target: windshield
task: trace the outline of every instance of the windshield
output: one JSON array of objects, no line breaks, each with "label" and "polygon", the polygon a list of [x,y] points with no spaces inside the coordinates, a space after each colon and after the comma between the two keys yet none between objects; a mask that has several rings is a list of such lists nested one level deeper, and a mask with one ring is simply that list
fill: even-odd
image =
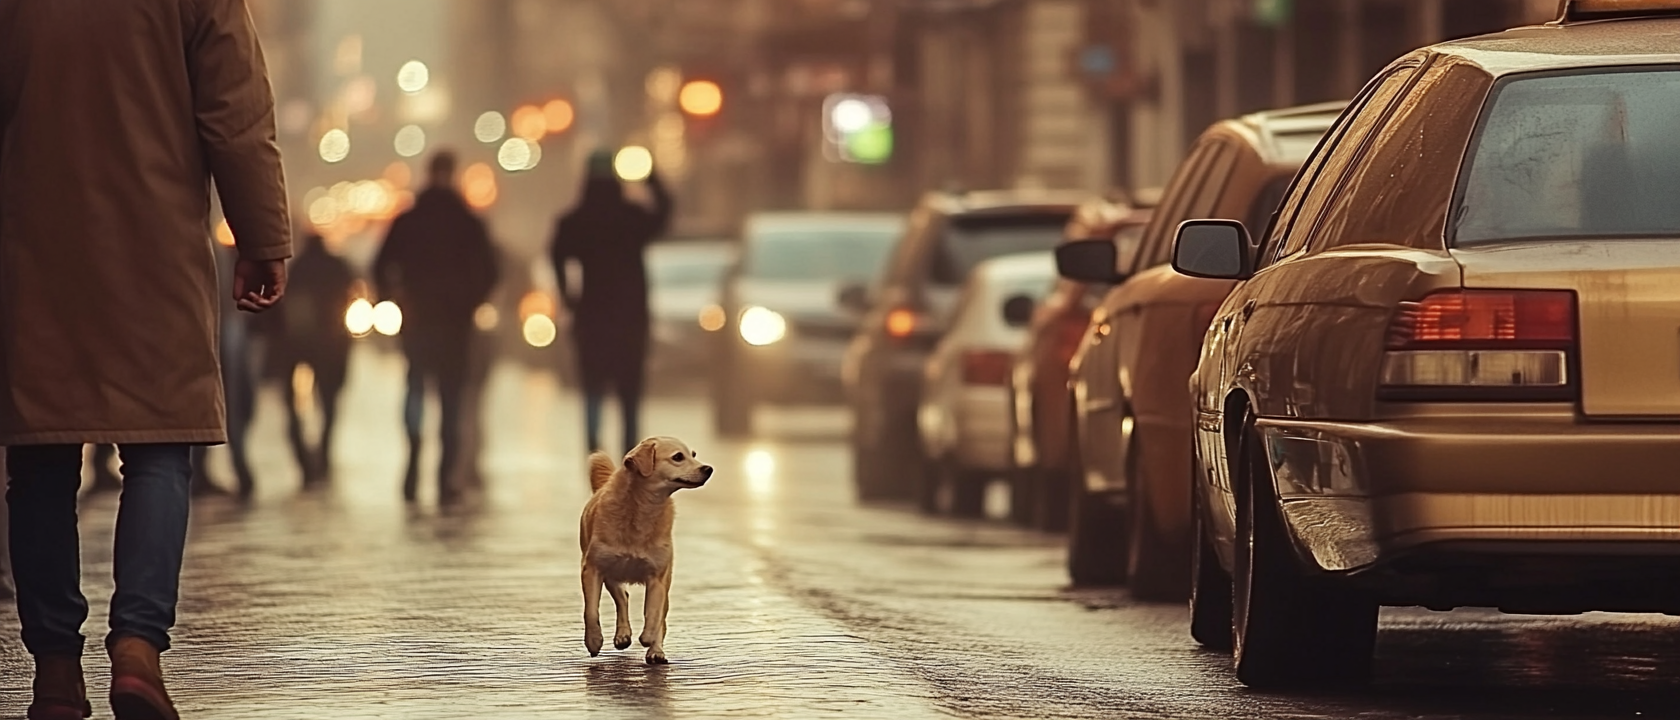
[{"label": "windshield", "polygon": [[891,229],[871,230],[788,231],[758,234],[752,238],[743,269],[745,276],[773,280],[822,280],[865,281],[875,279],[899,234]]},{"label": "windshield", "polygon": [[1004,255],[1051,250],[1063,241],[1063,230],[1071,216],[1071,212],[1046,212],[1014,216],[981,215],[954,218],[947,230],[933,260],[932,277],[935,282],[950,285],[960,284],[970,275],[975,266],[988,259]]},{"label": "windshield", "polygon": [[1510,240],[1680,236],[1680,69],[1667,68],[1565,74],[1516,79],[1498,90],[1478,140],[1457,209],[1455,241],[1459,246]]},{"label": "windshield", "polygon": [[654,285],[665,287],[679,287],[709,285],[717,283],[729,263],[729,256],[720,252],[715,256],[694,253],[676,257],[663,257],[656,255],[649,258],[648,273]]}]

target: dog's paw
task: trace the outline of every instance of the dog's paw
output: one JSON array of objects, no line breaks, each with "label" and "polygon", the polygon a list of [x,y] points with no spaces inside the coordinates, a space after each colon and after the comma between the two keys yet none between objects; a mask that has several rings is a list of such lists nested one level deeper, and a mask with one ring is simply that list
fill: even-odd
[{"label": "dog's paw", "polygon": [[603,638],[599,631],[595,631],[586,633],[585,642],[586,647],[592,657],[598,656],[603,646]]},{"label": "dog's paw", "polygon": [[661,648],[650,648],[646,655],[646,663],[649,665],[664,665],[669,663],[669,661]]},{"label": "dog's paw", "polygon": [[642,647],[647,648],[654,647],[657,641],[653,633],[645,630],[640,636],[639,642]]},{"label": "dog's paw", "polygon": [[630,632],[624,632],[614,636],[614,647],[619,650],[623,650],[631,646],[632,640]]}]

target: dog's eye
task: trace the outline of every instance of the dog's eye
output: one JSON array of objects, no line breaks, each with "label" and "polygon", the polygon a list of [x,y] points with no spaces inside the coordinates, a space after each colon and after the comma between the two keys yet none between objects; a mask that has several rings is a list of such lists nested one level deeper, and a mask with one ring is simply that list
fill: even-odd
[{"label": "dog's eye", "polygon": [[672,462],[679,463],[684,462],[684,454],[679,452],[675,454],[671,457]]}]

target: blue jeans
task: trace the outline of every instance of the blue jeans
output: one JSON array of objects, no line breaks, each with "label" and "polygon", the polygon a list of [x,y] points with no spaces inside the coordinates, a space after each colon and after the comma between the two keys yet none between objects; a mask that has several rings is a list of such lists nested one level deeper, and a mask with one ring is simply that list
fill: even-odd
[{"label": "blue jeans", "polygon": [[[82,445],[45,445],[8,447],[7,455],[10,550],[24,645],[32,655],[81,655],[85,641],[80,629],[88,617],[88,603],[81,591],[77,499],[81,483]],[[188,522],[191,471],[190,446],[177,444],[120,445],[123,486],[115,533],[114,573],[115,593],[110,606],[110,633],[106,642],[125,636],[140,637],[161,650],[169,648],[169,633],[174,621]]]}]

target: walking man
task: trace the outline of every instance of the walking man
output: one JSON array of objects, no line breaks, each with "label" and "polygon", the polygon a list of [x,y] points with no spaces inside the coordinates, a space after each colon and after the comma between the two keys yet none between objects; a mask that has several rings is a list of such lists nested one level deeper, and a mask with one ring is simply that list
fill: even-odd
[{"label": "walking man", "polygon": [[0,289],[0,443],[7,447],[10,550],[24,645],[36,660],[30,720],[71,720],[91,714],[81,666],[88,604],[80,589],[77,507],[84,443],[114,443],[122,462],[122,496],[116,524],[113,596],[105,645],[111,660],[110,703],[118,720],[177,718],[159,668],[159,654],[169,648],[188,521],[191,447],[226,441],[216,331],[219,296],[210,228],[210,186],[214,179],[240,252],[234,294],[239,309],[259,313],[280,302],[291,243],[283,177],[275,138],[274,103],[261,51],[243,0],[50,0],[0,0]]},{"label": "walking man", "polygon": [[436,154],[429,165],[428,186],[416,197],[414,206],[393,221],[374,265],[374,279],[381,295],[394,300],[403,312],[402,345],[409,367],[409,391],[404,411],[410,449],[403,489],[405,500],[413,501],[418,494],[425,386],[429,385],[438,393],[441,409],[441,458],[438,475],[440,497],[449,501],[459,492],[459,480],[451,476],[462,450],[462,412],[468,375],[469,349],[475,328],[472,315],[487,300],[497,280],[498,266],[485,224],[471,210],[455,186],[456,158],[447,151]]},{"label": "walking man", "polygon": [[[551,258],[559,285],[560,300],[573,312],[573,336],[585,392],[586,440],[591,451],[602,449],[600,430],[604,401],[609,388],[617,392],[624,426],[623,442],[627,451],[640,440],[638,424],[650,324],[644,250],[651,241],[667,231],[673,211],[672,199],[657,174],[650,175],[647,182],[655,203],[651,209],[629,202],[614,170],[612,155],[599,151],[591,156],[581,199],[575,208],[558,220],[551,243]],[[568,288],[567,262],[574,259],[580,264],[583,286],[580,296],[574,299]]]},{"label": "walking man", "polygon": [[[327,478],[339,398],[345,383],[352,339],[342,321],[351,299],[355,277],[347,262],[327,250],[319,234],[303,233],[289,270],[287,301],[273,316],[265,316],[271,361],[276,364],[286,399],[289,438],[307,486]],[[312,370],[314,396],[323,413],[320,438],[305,438],[293,373],[303,364]]]}]

